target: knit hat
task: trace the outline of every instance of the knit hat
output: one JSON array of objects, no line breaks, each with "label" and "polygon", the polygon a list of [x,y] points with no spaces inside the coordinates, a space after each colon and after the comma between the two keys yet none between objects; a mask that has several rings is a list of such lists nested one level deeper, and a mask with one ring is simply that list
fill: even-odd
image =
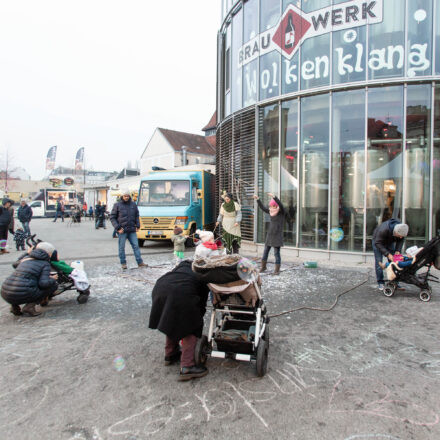
[{"label": "knit hat", "polygon": [[129,195],[127,196],[131,196],[131,195],[129,190],[125,190],[122,194],[122,196]]},{"label": "knit hat", "polygon": [[175,226],[174,229],[174,231],[173,231],[175,235],[179,235],[182,234],[183,231],[182,228],[178,227],[179,226]]},{"label": "knit hat", "polygon": [[202,243],[204,243],[210,241],[214,239],[214,235],[212,231],[197,230],[196,232],[199,236]]},{"label": "knit hat", "polygon": [[401,223],[395,226],[393,231],[393,235],[398,235],[404,237],[406,237],[408,234],[409,228],[407,224]]},{"label": "knit hat", "polygon": [[423,248],[420,248],[416,246],[412,246],[406,250],[406,254],[412,258],[414,258],[417,254]]},{"label": "knit hat", "polygon": [[279,207],[278,206],[277,202],[273,199],[271,199],[269,203],[269,206],[275,207]]},{"label": "knit hat", "polygon": [[47,242],[41,242],[37,244],[36,248],[45,251],[50,257],[55,250],[55,247],[51,244]]}]

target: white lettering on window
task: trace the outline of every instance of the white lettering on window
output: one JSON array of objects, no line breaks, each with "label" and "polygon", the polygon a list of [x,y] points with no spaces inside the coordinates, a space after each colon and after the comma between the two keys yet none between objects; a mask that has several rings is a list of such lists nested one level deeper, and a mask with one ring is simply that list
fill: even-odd
[{"label": "white lettering on window", "polygon": [[324,67],[322,78],[323,77],[324,78],[328,77],[329,73],[329,59],[327,55],[324,56],[315,58],[316,70],[316,79],[321,78],[321,71],[320,67],[322,63]]},{"label": "white lettering on window", "polygon": [[414,67],[408,68],[408,76],[414,76],[417,71],[423,71],[430,67],[430,62],[426,56],[427,47],[427,43],[423,44],[413,44],[411,47],[411,51],[409,55],[408,60],[409,64]]},{"label": "white lettering on window", "polygon": [[305,80],[309,80],[314,78],[314,75],[315,65],[313,61],[305,61],[302,66],[301,73],[303,79]]},{"label": "white lettering on window", "polygon": [[348,54],[344,56],[344,49],[342,48],[336,48],[335,50],[338,56],[337,61],[338,73],[339,75],[343,75],[347,73],[352,73],[354,69],[351,65],[347,63],[347,61],[352,59],[352,55]]},{"label": "white lettering on window", "polygon": [[292,73],[297,69],[297,65],[295,64],[291,64],[290,60],[284,59],[285,65],[285,72],[286,70],[285,77],[285,83],[288,85],[297,82],[298,79],[296,73]]}]

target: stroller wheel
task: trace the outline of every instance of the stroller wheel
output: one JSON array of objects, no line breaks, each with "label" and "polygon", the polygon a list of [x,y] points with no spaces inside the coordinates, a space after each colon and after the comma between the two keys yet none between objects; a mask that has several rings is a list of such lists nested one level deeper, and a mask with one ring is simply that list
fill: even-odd
[{"label": "stroller wheel", "polygon": [[394,295],[395,291],[395,287],[392,285],[385,285],[383,289],[383,294],[388,297],[392,297]]},{"label": "stroller wheel", "polygon": [[196,366],[197,365],[203,365],[206,363],[207,359],[207,355],[209,352],[209,347],[208,340],[207,336],[203,335],[202,336],[202,337],[198,339],[195,348],[195,354],[194,352]]},{"label": "stroller wheel", "polygon": [[264,339],[260,339],[257,350],[256,367],[257,376],[259,377],[263,377],[266,373],[267,371],[268,357],[269,341]]},{"label": "stroller wheel", "polygon": [[81,293],[77,298],[77,302],[80,304],[85,304],[88,300],[88,298],[89,294],[83,293]]},{"label": "stroller wheel", "polygon": [[426,302],[430,301],[431,297],[431,292],[428,290],[422,290],[419,295],[420,300],[424,302]]}]

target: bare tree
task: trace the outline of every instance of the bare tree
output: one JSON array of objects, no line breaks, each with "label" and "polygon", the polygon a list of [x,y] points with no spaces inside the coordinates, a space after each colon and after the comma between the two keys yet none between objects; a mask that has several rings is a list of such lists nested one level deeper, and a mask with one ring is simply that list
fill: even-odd
[{"label": "bare tree", "polygon": [[20,168],[15,166],[14,161],[14,157],[10,153],[8,148],[5,148],[2,154],[0,169],[1,178],[4,183],[4,190],[6,194],[9,190],[10,182],[11,178],[11,174],[18,170]]}]

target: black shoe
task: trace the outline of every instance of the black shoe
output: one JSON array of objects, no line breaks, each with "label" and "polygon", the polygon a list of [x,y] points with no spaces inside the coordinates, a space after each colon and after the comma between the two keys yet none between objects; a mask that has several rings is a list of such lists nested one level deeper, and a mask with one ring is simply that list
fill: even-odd
[{"label": "black shoe", "polygon": [[165,356],[164,363],[165,366],[168,366],[180,361],[181,356],[181,352],[179,349],[179,351],[169,356]]},{"label": "black shoe", "polygon": [[178,381],[185,381],[190,380],[194,378],[199,378],[207,375],[208,373],[208,369],[204,366],[193,366],[191,367],[185,367],[181,368],[179,377]]},{"label": "black shoe", "polygon": [[10,312],[16,316],[21,316],[22,314],[20,306],[16,305],[11,305],[11,307]]}]

